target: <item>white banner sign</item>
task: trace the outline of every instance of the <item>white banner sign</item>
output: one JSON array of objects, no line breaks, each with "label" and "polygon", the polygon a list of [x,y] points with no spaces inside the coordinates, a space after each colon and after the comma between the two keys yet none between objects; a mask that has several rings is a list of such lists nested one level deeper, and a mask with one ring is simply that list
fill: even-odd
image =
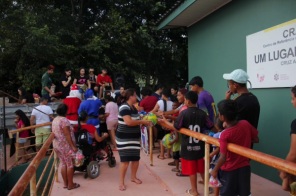
[{"label": "white banner sign", "polygon": [[291,87],[296,85],[296,19],[289,21],[284,23],[250,35],[246,36],[247,52],[247,72],[250,78],[252,84],[252,88],[262,88],[285,87]]}]

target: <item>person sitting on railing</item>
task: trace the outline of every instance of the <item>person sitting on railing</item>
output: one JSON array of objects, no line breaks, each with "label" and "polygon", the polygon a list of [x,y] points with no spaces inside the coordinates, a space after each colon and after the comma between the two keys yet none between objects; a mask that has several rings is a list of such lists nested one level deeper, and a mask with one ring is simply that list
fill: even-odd
[{"label": "person sitting on railing", "polygon": [[239,195],[243,195],[247,196],[251,194],[250,188],[250,180],[251,174],[250,163],[250,159],[232,152],[228,151],[227,146],[230,143],[242,146],[247,148],[251,148],[251,143],[259,143],[258,134],[258,130],[247,121],[245,120],[237,120],[238,113],[238,109],[237,102],[233,100],[224,100],[218,103],[219,118],[223,123],[224,130],[221,134],[219,139],[220,147],[220,156],[214,168],[211,173],[213,178],[217,179],[219,172],[219,180],[222,185],[220,189],[220,196]]},{"label": "person sitting on railing", "polygon": [[[99,133],[94,125],[88,124],[86,123],[88,118],[88,115],[86,111],[81,111],[83,112],[80,112],[78,120],[78,131],[83,129],[87,131],[91,137],[91,139],[96,138],[94,139],[98,142],[101,142],[107,138],[109,136],[108,133],[103,133],[101,137]],[[91,144],[93,143],[93,139],[87,143]]]},{"label": "person sitting on railing", "polygon": [[74,189],[80,187],[79,183],[74,183],[73,180],[74,169],[73,162],[73,156],[78,150],[77,146],[76,148],[74,133],[73,128],[70,124],[69,120],[65,117],[67,113],[68,108],[66,104],[60,104],[57,109],[56,112],[58,116],[53,120],[52,125],[52,132],[54,133],[53,148],[57,155],[60,161],[62,166],[61,169],[61,173],[64,183],[64,188],[66,188],[69,190]]},{"label": "person sitting on railing", "polygon": [[35,101],[32,93],[27,92],[23,87],[19,87],[18,90],[19,98],[18,103],[21,104],[31,103],[35,103]]},{"label": "person sitting on railing", "polygon": [[[287,155],[286,160],[289,161],[296,162],[296,119],[294,119],[291,124],[291,129],[290,134],[291,136],[290,149]],[[296,182],[295,176],[292,175],[282,171],[280,173],[280,178],[283,180],[282,185],[282,189],[286,191],[290,191],[291,193],[291,195],[296,195],[296,193],[291,190],[291,185],[295,187],[296,185],[295,180]],[[291,90],[291,102],[294,108],[296,108],[296,86],[293,86]]]},{"label": "person sitting on railing", "polygon": [[[20,150],[23,151],[23,155],[18,156],[20,157],[21,160],[21,156],[24,160],[24,162],[28,162],[31,157],[28,156],[26,152],[26,148],[24,147],[26,142],[27,142],[27,138],[29,137],[29,130],[26,130],[19,133],[19,137],[17,141],[19,148],[23,148]],[[19,129],[25,127],[30,126],[30,122],[28,118],[25,113],[21,110],[20,109],[15,111],[16,116],[15,123],[17,129]]]}]

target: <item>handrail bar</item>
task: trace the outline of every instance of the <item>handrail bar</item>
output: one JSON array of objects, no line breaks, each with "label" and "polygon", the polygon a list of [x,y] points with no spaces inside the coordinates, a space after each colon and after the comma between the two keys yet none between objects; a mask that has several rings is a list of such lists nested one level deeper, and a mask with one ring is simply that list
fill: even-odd
[{"label": "handrail bar", "polygon": [[18,133],[16,132],[21,132],[26,130],[40,127],[47,126],[53,124],[50,122],[46,122],[48,123],[44,123],[36,125],[29,126],[17,129],[11,130],[8,131],[9,137],[12,138],[12,135]]},{"label": "handrail bar", "polygon": [[48,148],[49,148],[54,138],[54,134],[52,132],[40,150],[31,162],[25,171],[16,184],[11,191],[10,190],[9,196],[17,196],[22,195],[29,183],[32,176],[36,173],[37,169],[40,164],[41,160],[44,158]]},{"label": "handrail bar", "polygon": [[[254,150],[238,145],[230,143],[230,144],[226,145],[228,150],[237,154],[243,156],[274,168],[288,173],[291,174],[296,175],[296,163],[290,162],[292,161],[287,161],[283,159],[267,154]],[[180,128],[180,133],[196,138],[203,141],[207,143],[213,144],[217,146],[220,146],[218,139],[216,139],[210,136],[200,133],[189,130],[190,129]]]}]

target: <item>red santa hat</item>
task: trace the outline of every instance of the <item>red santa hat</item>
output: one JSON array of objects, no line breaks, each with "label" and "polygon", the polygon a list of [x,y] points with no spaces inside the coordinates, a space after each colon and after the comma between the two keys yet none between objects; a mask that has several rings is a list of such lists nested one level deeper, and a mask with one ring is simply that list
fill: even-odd
[{"label": "red santa hat", "polygon": [[76,90],[78,90],[78,86],[76,84],[72,84],[71,89],[71,91]]}]

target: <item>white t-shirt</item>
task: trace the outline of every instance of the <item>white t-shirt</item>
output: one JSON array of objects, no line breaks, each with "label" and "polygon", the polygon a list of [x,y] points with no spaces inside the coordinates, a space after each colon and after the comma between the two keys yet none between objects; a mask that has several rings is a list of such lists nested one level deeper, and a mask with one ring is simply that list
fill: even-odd
[{"label": "white t-shirt", "polygon": [[[169,100],[165,102],[167,102],[167,107],[166,111],[170,111],[173,110],[173,102]],[[164,111],[164,100],[160,100],[156,103],[159,105],[159,111]]]},{"label": "white t-shirt", "polygon": [[[39,124],[50,122],[50,118],[51,117],[47,116],[53,114],[53,110],[49,106],[45,105],[40,105],[35,108],[37,109],[33,109],[32,114],[31,112],[31,116],[35,116],[36,121],[36,125]],[[44,128],[50,128],[50,126],[44,126]],[[43,111],[45,113],[42,113]],[[40,111],[38,111],[39,109]],[[40,112],[41,110],[42,112]],[[49,115],[46,115],[47,114]]]},{"label": "white t-shirt", "polygon": [[115,102],[108,102],[106,105],[105,109],[105,113],[109,113],[109,115],[106,120],[106,122],[108,122],[114,120],[118,120],[118,115],[119,111],[118,106]]}]

